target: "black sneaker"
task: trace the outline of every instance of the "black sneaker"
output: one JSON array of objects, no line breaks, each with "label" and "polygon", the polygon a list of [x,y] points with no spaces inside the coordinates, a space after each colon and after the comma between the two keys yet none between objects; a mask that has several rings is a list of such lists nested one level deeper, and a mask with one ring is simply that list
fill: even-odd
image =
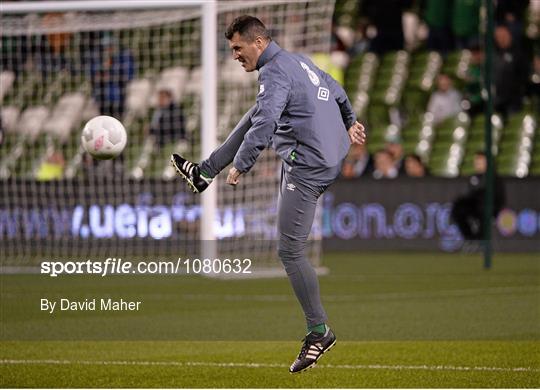
[{"label": "black sneaker", "polygon": [[187,183],[194,193],[200,193],[204,191],[213,180],[210,178],[206,178],[201,174],[199,165],[191,162],[185,159],[177,154],[171,154],[171,163],[177,171]]},{"label": "black sneaker", "polygon": [[331,349],[336,343],[336,338],[333,332],[328,327],[325,334],[313,332],[311,332],[302,340],[304,343],[298,356],[291,366],[289,370],[290,373],[298,373],[315,366],[318,360],[323,354]]}]

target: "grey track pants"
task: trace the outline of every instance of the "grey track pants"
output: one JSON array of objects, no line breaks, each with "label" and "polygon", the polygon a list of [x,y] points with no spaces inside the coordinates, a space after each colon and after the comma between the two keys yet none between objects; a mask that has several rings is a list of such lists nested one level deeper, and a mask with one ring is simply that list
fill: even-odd
[{"label": "grey track pants", "polygon": [[[278,254],[283,264],[293,289],[303,309],[308,326],[318,325],[327,321],[327,316],[321,302],[318,279],[315,271],[305,254],[309,234],[313,223],[318,198],[335,179],[339,173],[341,167],[323,168],[293,167],[283,163],[278,204],[278,231],[279,237]],[[251,126],[251,117],[255,109],[255,105],[244,116],[234,129],[224,143],[213,152],[208,159],[201,162],[201,170],[213,178],[232,162],[243,140],[245,134]]]}]

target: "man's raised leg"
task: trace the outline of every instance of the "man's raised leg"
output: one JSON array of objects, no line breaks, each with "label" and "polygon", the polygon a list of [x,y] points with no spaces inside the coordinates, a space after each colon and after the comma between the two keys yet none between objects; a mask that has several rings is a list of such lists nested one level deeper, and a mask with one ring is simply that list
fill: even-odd
[{"label": "man's raised leg", "polygon": [[243,141],[245,135],[252,125],[251,118],[257,107],[253,105],[246,113],[232,131],[227,138],[217,149],[213,151],[208,159],[204,160],[199,164],[190,161],[177,154],[171,155],[171,162],[177,171],[188,184],[194,192],[201,192],[205,190],[211,182],[213,178],[232,162]]},{"label": "man's raised leg", "polygon": [[231,132],[227,138],[217,149],[213,151],[208,159],[204,160],[200,163],[201,173],[206,176],[212,178],[218,174],[232,162],[243,140],[246,133],[252,125],[251,119],[256,109],[256,105],[250,108]]}]

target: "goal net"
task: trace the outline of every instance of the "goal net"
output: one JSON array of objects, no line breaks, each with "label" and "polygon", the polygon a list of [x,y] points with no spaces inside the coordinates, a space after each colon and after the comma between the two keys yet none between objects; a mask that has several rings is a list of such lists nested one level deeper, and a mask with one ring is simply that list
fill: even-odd
[{"label": "goal net", "polygon": [[[196,161],[201,160],[201,101],[203,80],[201,46],[203,32],[201,6],[182,6],[174,9],[94,12],[56,12],[24,14],[2,14],[0,91],[1,111],[0,174],[0,252],[3,268],[33,266],[46,259],[100,259],[110,257],[140,259],[191,257],[198,255],[201,244],[201,197],[189,192],[169,164],[170,153],[178,152]],[[242,14],[256,15],[268,26],[275,41],[285,49],[310,54],[329,50],[333,1],[323,0],[303,1],[223,1],[217,3],[218,143],[224,139],[247,110],[254,104],[257,91],[257,74],[245,72],[232,58],[223,32],[233,19]],[[265,151],[237,189],[224,185],[224,175],[217,177],[217,202],[214,232],[220,256],[251,257],[255,268],[281,269],[276,252],[276,210],[280,164],[273,151]],[[122,155],[114,160],[95,161],[82,150],[80,140],[81,130],[87,120],[99,114],[113,116],[122,121],[128,131],[128,144]],[[310,259],[318,266],[320,261],[320,215],[316,218],[309,245]]]}]

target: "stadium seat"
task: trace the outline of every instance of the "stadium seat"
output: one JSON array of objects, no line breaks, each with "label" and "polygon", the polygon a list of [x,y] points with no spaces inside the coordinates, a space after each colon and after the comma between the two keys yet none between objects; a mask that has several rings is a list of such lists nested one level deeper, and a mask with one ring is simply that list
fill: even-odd
[{"label": "stadium seat", "polygon": [[379,59],[374,53],[367,53],[353,58],[345,75],[345,89],[353,104],[357,116],[362,117],[367,106],[369,99],[366,99],[369,95],[375,82]]},{"label": "stadium seat", "polygon": [[397,52],[390,52],[385,55],[378,70],[377,79],[374,86],[374,90],[371,97],[374,103],[379,104],[383,104],[387,106],[396,106],[400,102],[403,89],[408,76],[408,66],[410,55],[404,51],[399,51]]},{"label": "stadium seat", "polygon": [[[474,154],[479,151],[483,151],[485,148],[485,121],[483,115],[479,115],[472,120],[469,128],[465,145],[465,154],[460,169],[460,175],[465,176],[471,176],[474,172],[474,165],[473,167]],[[497,115],[492,116],[493,132],[493,145],[496,146],[501,127],[502,127],[502,119]],[[495,153],[497,149],[493,149]]]},{"label": "stadium seat", "polygon": [[0,178],[5,179],[10,177],[14,174],[16,174],[16,170],[15,168],[19,160],[27,148],[26,147],[25,137],[19,137],[10,149],[8,154],[0,161]]},{"label": "stadium seat", "polygon": [[188,79],[189,71],[186,67],[176,66],[178,67],[167,68],[162,71],[156,84],[156,88],[154,93],[151,98],[151,105],[155,106],[157,102],[157,92],[160,87],[165,87],[171,91],[176,102],[180,102],[182,99],[187,79]]},{"label": "stadium seat", "polygon": [[5,106],[1,107],[1,114],[2,126],[3,130],[7,133],[15,133],[16,128],[18,119],[20,114],[20,108],[16,106],[10,105],[12,106]]},{"label": "stadium seat", "polygon": [[134,165],[131,169],[130,176],[135,179],[138,180],[142,179],[144,175],[144,171],[148,166],[151,162],[151,158],[154,151],[156,147],[154,137],[147,137],[144,141],[143,145],[141,150],[136,152],[134,157],[136,158]]},{"label": "stadium seat", "polygon": [[497,161],[501,174],[518,177],[522,177],[527,176],[534,166],[533,161],[534,157],[533,150],[539,150],[535,148],[534,141],[537,125],[536,119],[531,115],[525,112],[521,112],[513,115],[509,118],[507,124],[504,129],[499,146],[499,153]]},{"label": "stadium seat", "polygon": [[81,93],[69,93],[64,95],[59,99],[54,108],[50,117],[44,122],[43,130],[59,139],[61,143],[65,143],[67,140],[72,129],[81,122],[81,115],[86,102],[86,97]]},{"label": "stadium seat", "polygon": [[[439,124],[434,129],[434,137],[429,159],[429,166],[431,173],[437,176],[450,177],[456,177],[459,173],[459,168],[465,154],[465,144],[467,140],[468,133],[468,129],[470,125],[470,118],[466,113],[462,112],[456,118],[450,118]],[[430,115],[426,114],[427,118]]]},{"label": "stadium seat", "polygon": [[[472,56],[471,52],[468,50],[463,50],[450,53],[448,55],[442,69],[442,72],[447,74],[457,81],[465,79],[467,73],[469,68]],[[459,88],[459,81],[458,86]]]},{"label": "stadium seat", "polygon": [[37,137],[41,131],[44,123],[50,112],[48,108],[44,106],[33,106],[25,109],[21,116],[18,124],[17,129],[20,133],[25,135],[32,143]]},{"label": "stadium seat", "polygon": [[131,112],[137,117],[145,116],[148,112],[150,104],[150,98],[152,94],[153,90],[153,86],[151,81],[147,78],[143,78],[141,79],[137,79],[130,82],[127,87],[126,94],[126,109]]},{"label": "stadium seat", "polygon": [[15,76],[14,72],[5,70],[0,73],[0,103],[3,103],[4,98],[10,91],[13,85],[15,80]]},{"label": "stadium seat", "polygon": [[238,62],[231,59],[228,59],[221,64],[219,70],[219,82],[226,82],[236,86],[234,88],[241,88],[250,86],[257,80],[257,76],[255,72],[246,72],[239,66]]},{"label": "stadium seat", "polygon": [[185,90],[184,92],[187,94],[200,94],[200,93],[202,86],[202,68],[200,67],[195,67],[197,68],[193,68],[190,72],[189,78],[186,83]]}]

